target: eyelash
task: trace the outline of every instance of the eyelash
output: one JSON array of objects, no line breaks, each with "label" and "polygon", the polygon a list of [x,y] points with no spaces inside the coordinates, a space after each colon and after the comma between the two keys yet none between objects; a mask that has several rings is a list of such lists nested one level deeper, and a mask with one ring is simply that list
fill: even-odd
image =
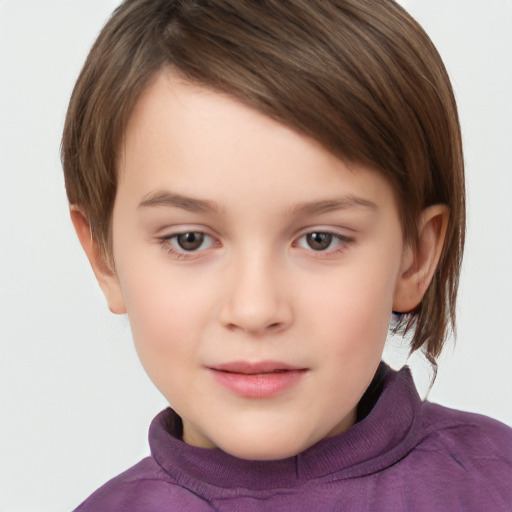
[{"label": "eyelash", "polygon": [[[164,236],[158,239],[158,243],[165,249],[167,253],[179,260],[191,259],[196,257],[203,251],[213,247],[219,247],[220,243],[211,236],[201,231],[190,231],[179,232]],[[353,238],[326,230],[311,230],[303,234],[294,240],[293,246],[312,253],[317,257],[324,258],[334,257],[342,253],[354,242]],[[301,247],[300,241],[314,235],[326,235],[330,238],[328,246],[325,249],[317,250],[310,247]],[[177,241],[179,237],[186,235],[194,235],[203,237],[201,244],[197,249],[188,250],[176,247]],[[205,240],[210,240],[208,247],[201,249]],[[336,242],[336,249],[329,249],[333,242]]]},{"label": "eyelash", "polygon": [[[196,257],[199,252],[201,252],[201,246],[204,244],[205,240],[210,240],[210,247],[220,245],[213,237],[201,231],[197,231],[189,230],[191,231],[186,231],[175,233],[159,238],[160,245],[170,254],[180,260],[189,258]],[[176,245],[179,237],[185,235],[198,235],[203,237],[201,244],[197,249],[192,250],[188,250],[176,247],[174,241],[176,241]]]},{"label": "eyelash", "polygon": [[[294,246],[298,247],[310,252],[314,253],[316,257],[327,258],[339,255],[347,250],[350,245],[354,242],[354,239],[348,236],[326,230],[312,230],[303,234],[294,242]],[[312,235],[326,235],[330,238],[328,246],[324,249],[316,250],[309,246],[309,248],[304,247],[300,247],[300,241]],[[333,242],[336,242],[336,247],[333,249],[329,249]]]}]

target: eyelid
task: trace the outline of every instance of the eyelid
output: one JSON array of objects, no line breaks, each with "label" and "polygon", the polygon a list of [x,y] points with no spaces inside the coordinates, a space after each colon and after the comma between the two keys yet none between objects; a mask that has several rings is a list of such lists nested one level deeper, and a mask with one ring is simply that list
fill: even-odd
[{"label": "eyelid", "polygon": [[301,229],[296,232],[295,240],[312,233],[323,233],[333,235],[333,236],[345,239],[350,239],[354,238],[355,230],[349,228],[338,226],[331,226],[325,225],[319,224],[321,225],[311,225]]},{"label": "eyelid", "polygon": [[[220,247],[221,244],[217,237],[213,235],[206,229],[202,226],[180,226],[173,228],[166,228],[163,235],[157,236],[157,243],[168,253],[181,260],[186,259],[191,259],[200,257],[211,248]],[[207,239],[211,240],[207,247],[201,247],[195,250],[191,250],[189,251],[182,249],[173,242],[181,235],[187,234],[188,233],[202,234],[205,240]]]},{"label": "eyelid", "polygon": [[[341,232],[335,228],[323,226],[312,226],[301,231],[295,238],[292,245],[298,249],[306,251],[319,258],[327,258],[330,256],[337,255],[349,248],[348,247],[354,243],[354,237]],[[331,235],[338,242],[334,248],[328,248],[324,250],[316,250],[310,247],[303,247],[299,245],[299,241],[312,233],[325,234]]]},{"label": "eyelid", "polygon": [[332,236],[334,240],[335,239],[342,243],[344,242],[348,242],[352,238],[336,233],[327,231],[319,230],[314,230],[303,234],[296,239],[297,242],[302,239],[312,234],[324,234]]},{"label": "eyelid", "polygon": [[[211,246],[214,241],[212,237],[205,233],[196,231],[186,231],[182,233],[177,233],[170,236],[165,239],[171,241],[176,241],[179,246],[179,240],[182,235],[189,235],[187,234],[200,235],[201,237],[201,243],[197,249],[193,249],[187,250],[182,247],[177,247],[178,250],[186,253],[197,252],[206,249],[202,246],[206,244]],[[208,244],[207,240],[210,240],[210,243]]]},{"label": "eyelid", "polygon": [[178,223],[176,224],[171,224],[160,227],[154,231],[154,237],[160,240],[167,239],[184,234],[189,233],[199,233],[209,237],[217,240],[219,237],[212,229],[204,225],[199,224],[187,223]]}]

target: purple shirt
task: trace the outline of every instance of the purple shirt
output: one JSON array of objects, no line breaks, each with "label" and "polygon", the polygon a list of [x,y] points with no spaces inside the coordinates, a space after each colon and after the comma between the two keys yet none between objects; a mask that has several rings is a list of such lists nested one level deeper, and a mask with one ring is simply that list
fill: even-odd
[{"label": "purple shirt", "polygon": [[420,400],[408,368],[395,372],[381,364],[378,383],[373,385],[374,404],[369,413],[345,433],[321,441],[295,457],[272,461],[250,461],[237,458],[218,450],[209,450],[190,446],[181,441],[181,419],[170,409],[165,410],[154,419],[150,428],[149,439],[152,455],[104,485],[76,509],[77,512],[169,512],[231,511],[236,512],[269,511],[313,511],[444,512],[465,511],[512,512],[512,429],[487,417],[446,408]]}]

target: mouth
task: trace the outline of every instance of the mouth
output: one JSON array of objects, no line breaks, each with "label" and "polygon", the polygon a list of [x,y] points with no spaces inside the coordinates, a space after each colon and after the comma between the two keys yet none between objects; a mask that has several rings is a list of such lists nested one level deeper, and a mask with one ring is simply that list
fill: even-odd
[{"label": "mouth", "polygon": [[216,382],[236,395],[247,398],[269,398],[285,392],[299,383],[308,369],[292,366],[284,363],[271,361],[257,362],[256,363],[241,361],[237,361],[208,367]]}]

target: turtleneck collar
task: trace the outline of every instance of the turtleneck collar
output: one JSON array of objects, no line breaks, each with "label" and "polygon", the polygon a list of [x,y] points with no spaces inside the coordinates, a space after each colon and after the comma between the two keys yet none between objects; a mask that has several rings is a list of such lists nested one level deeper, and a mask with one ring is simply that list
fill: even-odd
[{"label": "turtleneck collar", "polygon": [[393,464],[403,457],[417,444],[419,433],[419,410],[421,403],[408,368],[395,372],[382,363],[366,395],[382,390],[372,409],[363,413],[365,417],[344,433],[321,441],[296,456],[280,460],[264,461],[241,460],[218,449],[211,450],[190,446],[181,441],[181,419],[170,407],[157,416],[150,427],[149,440],[152,454],[157,463],[167,472],[172,480],[196,493],[213,496],[221,489],[225,492],[232,489],[234,493],[244,489],[255,492],[278,488],[288,489],[300,486],[311,480],[326,478],[333,479],[358,477],[379,471]]}]

